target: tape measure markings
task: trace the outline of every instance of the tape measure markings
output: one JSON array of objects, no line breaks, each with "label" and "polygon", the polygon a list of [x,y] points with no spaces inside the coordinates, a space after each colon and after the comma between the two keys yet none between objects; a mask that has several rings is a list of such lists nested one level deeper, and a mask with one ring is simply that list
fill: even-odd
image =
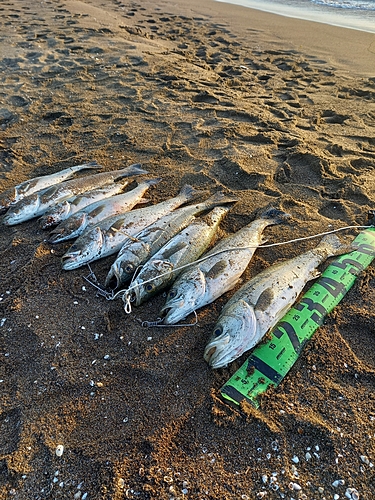
[{"label": "tape measure markings", "polygon": [[260,406],[256,398],[266,391],[269,386],[279,384],[299,357],[305,345],[317,329],[324,322],[325,318],[341,300],[353,285],[357,276],[371,263],[375,256],[375,227],[360,233],[353,242],[356,246],[355,250],[348,254],[342,255],[329,265],[320,278],[284,316],[271,332],[271,336],[268,341],[257,346],[247,360],[235,373],[221,389],[222,396],[231,403],[238,404],[244,399],[248,401],[255,406]]}]

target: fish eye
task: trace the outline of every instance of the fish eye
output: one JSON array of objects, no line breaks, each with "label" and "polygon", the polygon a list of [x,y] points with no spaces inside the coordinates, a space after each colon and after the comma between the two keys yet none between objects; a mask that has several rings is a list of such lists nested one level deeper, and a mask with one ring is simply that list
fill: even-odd
[{"label": "fish eye", "polygon": [[145,288],[146,288],[147,291],[150,292],[154,289],[154,285],[150,283],[148,284],[147,284]]},{"label": "fish eye", "polygon": [[134,266],[131,264],[127,264],[129,265],[126,265],[124,269],[126,273],[130,274],[131,273],[134,271]]},{"label": "fish eye", "polygon": [[223,332],[223,328],[222,326],[218,326],[214,331],[213,333],[215,337],[219,337]]},{"label": "fish eye", "polygon": [[171,299],[176,297],[177,293],[177,290],[175,289],[171,289],[168,295],[168,298],[172,298]]}]

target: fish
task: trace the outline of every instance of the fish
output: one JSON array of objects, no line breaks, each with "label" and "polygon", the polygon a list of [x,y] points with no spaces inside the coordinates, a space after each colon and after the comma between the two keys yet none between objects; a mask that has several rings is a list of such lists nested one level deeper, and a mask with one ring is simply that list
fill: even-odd
[{"label": "fish", "polygon": [[70,270],[78,268],[86,264],[115,253],[119,251],[125,239],[131,237],[174,209],[202,194],[202,192],[195,189],[189,185],[185,185],[177,196],[152,206],[133,210],[127,213],[109,217],[105,219],[91,229],[81,235],[62,257],[61,261],[63,270]]},{"label": "fish", "polygon": [[147,180],[141,183],[134,189],[128,192],[117,195],[107,199],[98,201],[80,210],[58,225],[51,233],[47,241],[54,244],[78,237],[87,229],[95,225],[105,218],[129,211],[136,205],[142,202],[142,198],[145,193],[150,187],[159,183],[161,178]]},{"label": "fish", "polygon": [[132,238],[126,239],[115,260],[110,269],[105,282],[105,287],[110,287],[111,283],[115,282],[113,289],[119,288],[128,282],[137,268],[145,263],[173,237],[192,222],[195,216],[220,204],[221,205],[238,201],[238,198],[225,194],[222,192],[218,192],[203,202],[197,204],[179,208],[163,217],[147,227]]},{"label": "fish", "polygon": [[114,182],[102,188],[91,190],[69,198],[56,205],[49,210],[42,216],[38,220],[40,227],[45,230],[57,225],[75,213],[91,204],[118,194],[122,192],[129,183],[131,181],[125,181],[121,183]]},{"label": "fish", "polygon": [[50,207],[66,199],[89,190],[103,186],[116,180],[125,177],[148,173],[140,168],[140,164],[135,164],[123,169],[109,172],[105,172],[66,181],[36,192],[24,198],[11,207],[3,218],[3,224],[11,226],[29,220],[35,217],[43,215]]},{"label": "fish", "polygon": [[178,275],[182,271],[177,269],[196,260],[209,246],[216,232],[221,221],[230,209],[229,207],[223,207],[219,206],[214,208],[211,212],[204,217],[195,220],[188,226],[175,236],[146,262],[128,290],[128,295],[130,293],[130,298],[135,298],[135,305],[138,306],[142,303],[150,298],[157,292],[167,287]]},{"label": "fish", "polygon": [[5,211],[12,205],[24,198],[36,192],[64,181],[72,177],[77,172],[86,169],[98,169],[103,167],[94,161],[76,166],[69,167],[56,173],[37,177],[27,180],[7,190],[0,194],[0,213]]},{"label": "fish", "polygon": [[234,287],[249,264],[257,247],[265,242],[262,237],[263,231],[267,226],[281,223],[286,221],[289,215],[282,211],[274,208],[269,208],[255,220],[235,233],[222,240],[213,248],[203,256],[204,260],[182,272],[167,295],[167,300],[161,311],[161,316],[164,324],[174,324],[185,318],[194,311],[212,302]]},{"label": "fish", "polygon": [[217,369],[226,366],[247,351],[257,345],[269,330],[274,327],[277,323],[294,304],[307,282],[320,275],[316,268],[329,257],[342,254],[354,249],[348,245],[342,244],[336,235],[331,234],[324,237],[316,247],[300,255],[286,261],[272,265],[251,279],[236,292],[223,308],[204,351],[204,358],[212,368]]}]

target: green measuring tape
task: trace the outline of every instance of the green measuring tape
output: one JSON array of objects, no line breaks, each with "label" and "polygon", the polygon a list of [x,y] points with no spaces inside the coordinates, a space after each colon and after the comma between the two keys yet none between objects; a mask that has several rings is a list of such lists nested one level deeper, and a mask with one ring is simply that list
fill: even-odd
[{"label": "green measuring tape", "polygon": [[241,366],[221,389],[221,395],[227,402],[238,405],[244,400],[256,407],[259,406],[258,396],[266,392],[270,386],[276,386],[281,382],[298,358],[304,346],[323,322],[325,318],[341,300],[353,285],[358,274],[362,272],[372,261],[375,257],[375,227],[361,232],[352,243],[358,246],[356,250],[339,257],[327,267],[319,279],[286,314],[271,331],[271,336],[269,340],[256,347],[245,363]]}]

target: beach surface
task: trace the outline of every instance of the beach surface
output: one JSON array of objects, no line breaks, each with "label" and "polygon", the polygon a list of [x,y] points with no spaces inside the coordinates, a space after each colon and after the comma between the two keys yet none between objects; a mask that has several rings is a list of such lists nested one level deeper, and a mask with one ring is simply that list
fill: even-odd
[{"label": "beach surface", "polygon": [[[209,194],[221,190],[239,197],[223,222],[217,238],[229,235],[252,221],[264,207],[274,206],[291,214],[290,223],[267,228],[264,234],[269,244],[304,237],[346,226],[367,224],[367,212],[374,209],[375,177],[375,38],[373,34],[293,19],[207,0],[146,2],[60,0],[41,2],[14,0],[0,4],[0,62],[2,86],[0,92],[0,192],[33,177],[94,160],[109,171],[140,162],[149,173],[145,178],[160,177],[164,180],[147,193],[150,205],[176,195],[185,183]],[[230,407],[219,398],[220,388],[246,359],[246,354],[226,368],[212,371],[202,357],[204,349],[221,310],[233,291],[198,312],[197,325],[166,328],[144,328],[142,321],[155,321],[165,300],[161,294],[125,315],[122,300],[106,301],[86,280],[88,267],[62,272],[60,259],[71,244],[50,246],[36,219],[16,226],[0,226],[0,499],[173,499],[212,500],[267,499],[324,500],[347,498],[352,487],[362,500],[375,499],[375,326],[375,274],[373,264],[359,275],[352,289],[321,326],[283,382],[262,400],[260,409]],[[257,250],[239,285],[275,262],[295,256],[315,246],[319,239]],[[98,282],[103,283],[114,258],[110,257],[91,264]],[[339,237],[353,239],[359,230],[348,230]]]}]

